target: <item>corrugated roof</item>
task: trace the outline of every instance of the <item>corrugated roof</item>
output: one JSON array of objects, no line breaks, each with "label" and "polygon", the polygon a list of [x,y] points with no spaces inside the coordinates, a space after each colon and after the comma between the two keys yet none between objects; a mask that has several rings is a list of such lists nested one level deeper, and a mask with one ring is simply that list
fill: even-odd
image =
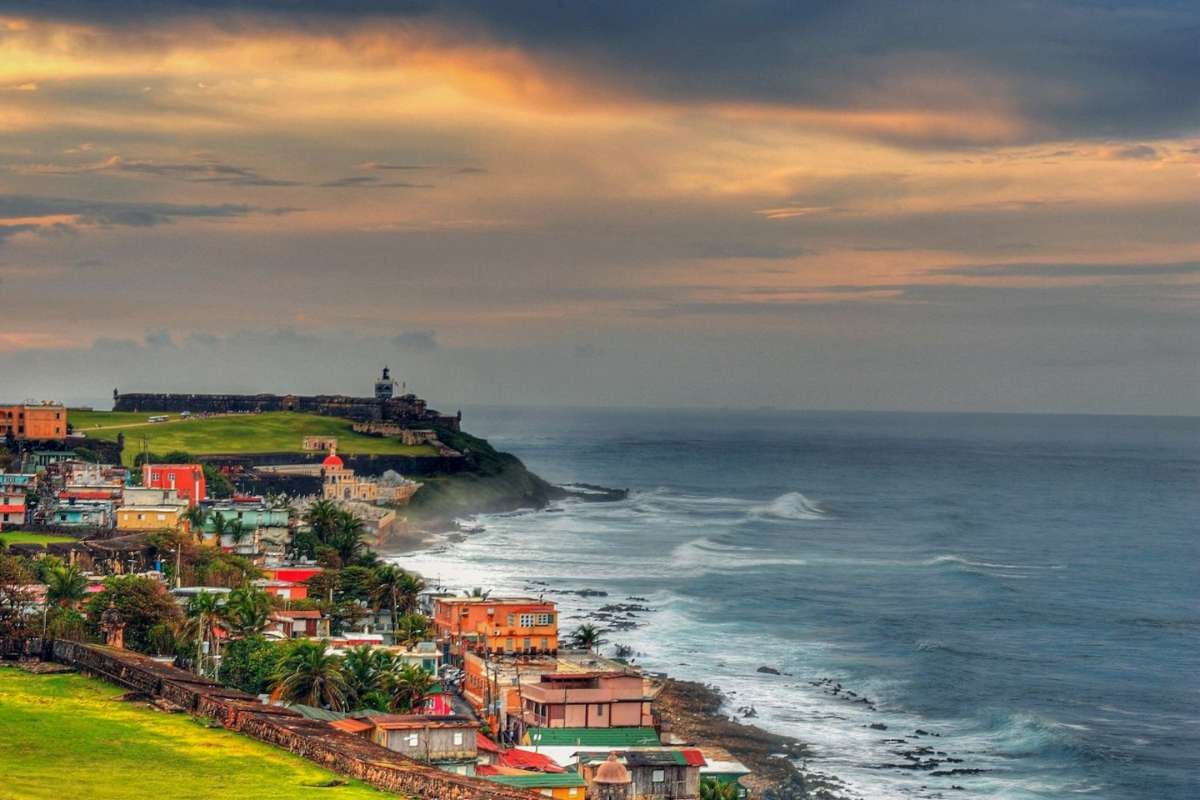
[{"label": "corrugated roof", "polygon": [[[658,734],[653,728],[645,727],[635,728],[533,728],[528,731],[527,735],[531,744],[535,742],[539,745],[552,746],[576,745],[583,747],[609,747],[620,748],[646,746],[657,746],[661,744]],[[540,738],[534,739],[539,734]]]},{"label": "corrugated roof", "polygon": [[373,729],[373,725],[369,722],[359,719],[341,719],[332,721],[329,724],[333,727],[351,733],[358,734]]},{"label": "corrugated roof", "polygon": [[[703,766],[707,763],[699,750],[694,748],[676,749],[664,748],[662,749],[652,749],[616,751],[618,756],[629,767],[648,766]],[[596,762],[606,760],[610,752],[597,751],[588,753],[580,752],[577,758],[582,763]]]},{"label": "corrugated roof", "polygon": [[545,754],[526,750],[513,749],[503,752],[499,757],[499,764],[512,768],[534,770],[545,772],[563,772],[563,768],[553,759]]},{"label": "corrugated roof", "polygon": [[531,789],[569,787],[585,787],[586,783],[579,774],[571,772],[547,773],[531,772],[523,775],[504,775],[500,774],[484,776],[486,780],[513,787]]}]

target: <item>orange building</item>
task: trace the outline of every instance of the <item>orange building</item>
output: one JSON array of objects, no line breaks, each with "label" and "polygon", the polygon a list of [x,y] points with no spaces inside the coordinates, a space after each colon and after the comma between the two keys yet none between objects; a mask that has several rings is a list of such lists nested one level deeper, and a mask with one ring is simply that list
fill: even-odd
[{"label": "orange building", "polygon": [[433,620],[438,641],[448,643],[451,656],[460,657],[466,652],[484,652],[492,654],[554,654],[558,648],[557,612],[554,602],[525,598],[435,597],[433,606],[434,610]]},{"label": "orange building", "polygon": [[206,484],[202,466],[197,464],[143,464],[143,486],[148,488],[171,489],[176,490],[180,498],[186,499],[189,507],[195,506],[206,497]]},{"label": "orange building", "polygon": [[67,433],[67,410],[63,405],[49,402],[37,404],[23,404],[0,406],[0,438],[10,435],[18,441],[31,440],[65,440]]}]

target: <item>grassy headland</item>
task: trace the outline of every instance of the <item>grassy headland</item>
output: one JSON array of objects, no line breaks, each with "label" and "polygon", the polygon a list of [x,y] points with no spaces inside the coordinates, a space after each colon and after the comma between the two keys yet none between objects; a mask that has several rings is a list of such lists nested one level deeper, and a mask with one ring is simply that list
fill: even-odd
[{"label": "grassy headland", "polygon": [[344,779],[286,752],[223,729],[210,729],[186,715],[165,714],[143,704],[120,702],[121,689],[75,674],[32,675],[7,666],[0,669],[0,800],[58,800],[62,797],[117,798],[124,800],[189,800],[198,796],[211,800],[267,800],[282,797],[354,800],[386,796],[354,780],[341,784]]},{"label": "grassy headland", "polygon": [[127,437],[122,460],[131,466],[144,436],[148,441],[150,451],[156,453],[182,451],[199,456],[275,452],[301,453],[303,436],[337,436],[339,453],[420,456],[436,456],[436,450],[428,445],[406,446],[396,439],[354,433],[351,420],[307,413],[285,412],[185,418],[177,414],[166,414],[168,422],[148,423],[149,416],[159,416],[160,412],[115,412],[70,410],[68,419],[74,430],[98,441],[115,441],[121,432]]},{"label": "grassy headland", "polygon": [[470,470],[450,475],[420,477],[423,486],[413,498],[409,505],[410,516],[431,521],[450,519],[455,516],[543,507],[553,500],[566,496],[566,492],[530,472],[516,456],[495,450],[486,440],[464,432],[438,430],[442,442],[464,454],[470,466]]}]

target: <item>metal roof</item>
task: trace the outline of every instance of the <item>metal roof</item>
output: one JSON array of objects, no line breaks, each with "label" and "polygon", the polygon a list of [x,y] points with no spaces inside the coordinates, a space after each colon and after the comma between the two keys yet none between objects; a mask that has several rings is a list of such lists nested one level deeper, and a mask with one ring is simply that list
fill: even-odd
[{"label": "metal roof", "polygon": [[657,746],[662,743],[654,728],[644,727],[592,728],[549,728],[541,727],[528,729],[527,735],[531,744],[535,743],[541,746],[566,746],[623,748],[645,746]]},{"label": "metal roof", "polygon": [[513,787],[533,789],[565,787],[585,787],[586,783],[578,773],[570,772],[544,773],[532,772],[524,775],[486,775],[484,779]]}]

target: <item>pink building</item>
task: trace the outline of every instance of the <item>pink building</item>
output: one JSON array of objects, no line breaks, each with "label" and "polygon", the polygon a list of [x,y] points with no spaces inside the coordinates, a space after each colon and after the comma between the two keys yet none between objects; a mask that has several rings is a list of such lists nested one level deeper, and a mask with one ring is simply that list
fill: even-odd
[{"label": "pink building", "polygon": [[143,486],[148,488],[173,489],[177,491],[180,498],[187,500],[189,507],[194,506],[206,497],[206,487],[203,469],[199,464],[144,464],[143,469]]},{"label": "pink building", "polygon": [[645,727],[654,725],[651,713],[652,697],[647,690],[643,677],[637,674],[618,672],[598,673],[546,673],[541,675],[538,682],[522,686],[521,691],[523,698],[526,723],[531,726],[557,728]]}]

